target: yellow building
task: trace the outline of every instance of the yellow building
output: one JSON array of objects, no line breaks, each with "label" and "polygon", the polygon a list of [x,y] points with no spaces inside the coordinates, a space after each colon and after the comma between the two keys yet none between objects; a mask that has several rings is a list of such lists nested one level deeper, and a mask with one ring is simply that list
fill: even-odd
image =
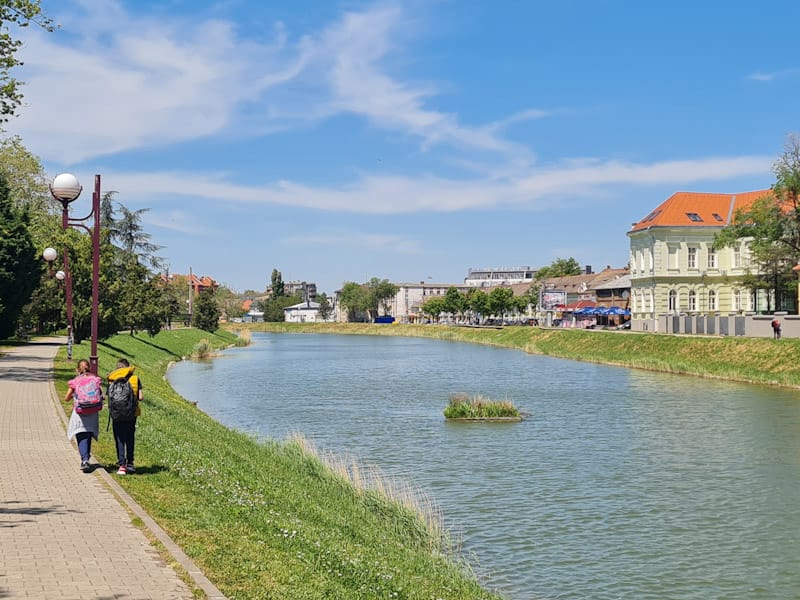
[{"label": "yellow building", "polygon": [[747,240],[740,240],[736,246],[714,250],[713,243],[715,235],[732,221],[735,211],[748,208],[759,198],[771,194],[769,189],[736,194],[677,192],[632,226],[628,234],[630,241],[630,258],[632,330],[658,331],[665,315],[693,315],[738,314],[767,309],[766,290],[756,295],[740,284],[741,278],[752,268]]}]

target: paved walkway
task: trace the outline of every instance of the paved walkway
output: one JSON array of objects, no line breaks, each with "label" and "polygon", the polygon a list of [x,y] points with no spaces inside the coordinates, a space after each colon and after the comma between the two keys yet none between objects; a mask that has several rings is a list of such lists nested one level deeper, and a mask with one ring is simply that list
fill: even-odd
[{"label": "paved walkway", "polygon": [[[146,600],[193,599],[188,587],[156,552],[142,531],[134,526],[127,508],[142,518],[151,531],[185,569],[209,598],[224,598],[153,521],[131,500],[101,467],[88,475],[79,470],[80,459],[76,447],[66,439],[65,423],[52,382],[52,360],[62,341],[54,337],[11,349],[6,356],[0,357],[0,598],[33,598],[51,600]],[[126,506],[112,493],[112,489],[121,496]]]}]

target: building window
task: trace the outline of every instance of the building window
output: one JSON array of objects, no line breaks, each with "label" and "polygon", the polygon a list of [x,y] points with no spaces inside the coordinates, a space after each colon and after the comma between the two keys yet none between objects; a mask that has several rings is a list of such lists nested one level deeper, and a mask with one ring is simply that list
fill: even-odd
[{"label": "building window", "polygon": [[737,289],[733,291],[732,298],[732,311],[738,311],[742,310],[741,295],[741,290]]},{"label": "building window", "polygon": [[740,248],[738,246],[733,248],[733,253],[732,268],[741,268],[742,265]]},{"label": "building window", "polygon": [[678,307],[678,298],[676,290],[672,289],[674,290],[670,290],[668,297],[668,310],[672,312],[677,311]]},{"label": "building window", "polygon": [[714,311],[718,310],[717,305],[717,293],[713,290],[709,290],[708,295],[708,311]]},{"label": "building window", "polygon": [[713,248],[709,248],[708,252],[707,261],[707,268],[712,269],[717,269],[717,256],[716,252]]},{"label": "building window", "polygon": [[688,310],[691,312],[695,312],[697,309],[697,300],[696,293],[694,290],[690,290],[688,296]]},{"label": "building window", "polygon": [[688,254],[687,258],[688,262],[688,269],[697,269],[697,247],[688,247]]},{"label": "building window", "polygon": [[701,216],[700,218],[700,215],[696,213],[686,213],[687,217],[691,220],[689,221],[698,222],[702,222],[703,220]]},{"label": "building window", "polygon": [[678,246],[669,246],[668,250],[669,254],[668,261],[668,269],[679,269],[678,258]]},{"label": "building window", "polygon": [[718,213],[712,213],[713,218],[717,221],[722,223],[723,219]]}]

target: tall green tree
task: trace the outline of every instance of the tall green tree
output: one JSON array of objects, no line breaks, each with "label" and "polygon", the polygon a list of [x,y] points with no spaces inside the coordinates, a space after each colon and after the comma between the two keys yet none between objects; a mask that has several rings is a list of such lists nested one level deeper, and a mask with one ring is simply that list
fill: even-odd
[{"label": "tall green tree", "polygon": [[4,177],[0,176],[0,339],[9,338],[15,331],[18,318],[23,308],[29,301],[33,292],[40,283],[42,266],[28,229],[27,212],[12,207],[8,188]]},{"label": "tall green tree", "polygon": [[467,300],[466,295],[459,292],[457,288],[452,286],[447,289],[444,298],[445,312],[449,313],[452,315],[461,317],[467,309]]},{"label": "tall green tree", "polygon": [[479,322],[482,321],[483,317],[489,313],[489,301],[488,294],[484,291],[478,288],[469,290],[467,294],[467,308],[472,311]]},{"label": "tall green tree", "polygon": [[330,302],[326,294],[327,293],[322,292],[317,298],[319,305],[318,313],[323,320],[328,321],[333,313],[333,307]]},{"label": "tall green tree", "polygon": [[489,312],[500,317],[502,321],[505,316],[513,307],[513,291],[511,288],[503,287],[494,287],[488,295],[488,306]]},{"label": "tall green tree", "polygon": [[571,257],[567,259],[559,258],[554,260],[549,266],[543,267],[537,270],[535,277],[538,280],[549,278],[579,275],[583,272],[576,259]]},{"label": "tall green tree", "polygon": [[354,282],[345,282],[340,293],[340,305],[347,311],[348,321],[353,322],[363,322],[368,319],[371,306],[371,300],[369,292],[364,286]]},{"label": "tall green tree", "polygon": [[753,290],[766,289],[773,292],[766,297],[774,297],[775,306],[768,306],[767,310],[787,309],[793,306],[797,281],[791,269],[800,261],[800,164],[800,138],[793,135],[788,138],[784,152],[772,166],[776,181],[770,193],[755,201],[746,209],[736,211],[730,225],[724,228],[715,236],[714,247],[719,248],[734,246],[746,242],[749,248],[752,268],[740,281],[743,285]]},{"label": "tall green tree", "polygon": [[213,332],[217,330],[219,326],[220,311],[215,296],[215,291],[211,288],[206,288],[199,293],[197,298],[194,303],[194,316],[193,314],[194,325],[198,328],[209,332]]},{"label": "tall green tree", "polygon": [[281,297],[285,295],[284,283],[282,279],[282,275],[280,271],[276,269],[273,269],[271,275],[271,298],[275,299]]},{"label": "tall green tree", "polygon": [[424,314],[428,315],[432,322],[438,322],[441,314],[446,312],[446,303],[444,298],[440,296],[436,296],[430,298],[422,304],[421,309]]},{"label": "tall green tree", "polygon": [[382,308],[383,314],[387,314],[391,309],[391,302],[395,297],[399,288],[385,279],[380,279],[373,276],[366,285],[368,292],[368,311],[371,322],[379,315],[379,312]]},{"label": "tall green tree", "polygon": [[23,28],[32,23],[36,24],[49,31],[54,29],[51,19],[47,18],[42,12],[39,0],[0,0],[0,122],[6,121],[15,114],[22,101],[23,97],[20,88],[20,82],[10,74],[12,69],[23,64],[16,56],[16,52],[22,46],[22,41],[13,37],[8,25],[13,24]]}]

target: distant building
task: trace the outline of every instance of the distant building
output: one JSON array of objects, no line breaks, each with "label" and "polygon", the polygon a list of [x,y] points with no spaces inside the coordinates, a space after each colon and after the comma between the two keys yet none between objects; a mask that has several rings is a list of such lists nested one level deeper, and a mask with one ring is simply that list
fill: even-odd
[{"label": "distant building", "polygon": [[469,269],[468,274],[464,281],[464,285],[468,287],[492,287],[502,285],[512,285],[532,282],[535,276],[536,270],[529,266],[524,266],[520,267],[497,267]]},{"label": "distant building", "polygon": [[308,301],[300,303],[284,308],[285,321],[292,323],[303,323],[324,322],[319,313],[320,303]]},{"label": "distant building", "polygon": [[193,291],[195,296],[206,289],[210,289],[215,290],[219,287],[217,282],[211,277],[204,275],[200,277],[193,274],[192,275],[170,274],[167,279],[171,283],[181,278],[185,278],[188,284]]}]

